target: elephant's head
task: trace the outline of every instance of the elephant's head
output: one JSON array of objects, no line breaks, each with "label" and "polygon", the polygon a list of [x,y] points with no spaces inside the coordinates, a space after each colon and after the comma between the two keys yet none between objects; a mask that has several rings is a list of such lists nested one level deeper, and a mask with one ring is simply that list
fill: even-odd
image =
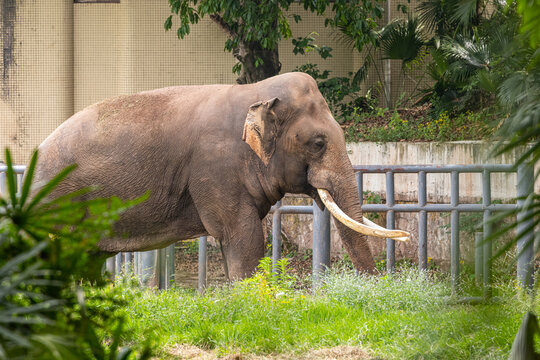
[{"label": "elephant's head", "polygon": [[337,220],[336,224],[344,245],[353,263],[358,270],[370,271],[374,270],[374,262],[366,240],[366,235],[395,238],[403,240],[409,234],[401,231],[390,231],[363,220],[361,208],[358,197],[354,172],[347,154],[343,131],[332,115],[314,80],[308,75],[300,73],[290,73],[258,83],[260,96],[265,98],[250,106],[244,126],[243,138],[250,146],[266,166],[268,172],[282,193],[304,193],[312,197],[322,209],[324,202]]}]

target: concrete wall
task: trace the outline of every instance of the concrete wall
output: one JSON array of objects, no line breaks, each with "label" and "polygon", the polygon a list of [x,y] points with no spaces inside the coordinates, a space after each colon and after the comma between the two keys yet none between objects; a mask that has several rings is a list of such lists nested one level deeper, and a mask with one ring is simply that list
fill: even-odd
[{"label": "concrete wall", "polygon": [[[352,163],[362,165],[453,164],[513,164],[516,153],[494,158],[488,157],[492,144],[483,142],[417,143],[400,142],[382,144],[365,142],[361,143],[348,144],[349,155]],[[450,254],[450,215],[443,213],[428,213],[428,257],[444,262],[449,260]],[[283,215],[283,232],[290,240],[301,248],[312,248],[312,232],[311,215]],[[409,243],[396,242],[396,257],[416,260],[418,256],[418,217],[416,213],[396,213],[396,228],[410,231],[412,235]],[[450,174],[427,174],[428,203],[450,203]],[[516,195],[516,174],[492,174],[491,184],[492,188],[492,200],[511,201]],[[417,174],[401,174],[395,176],[395,197],[397,202],[417,202]],[[460,179],[460,202],[465,203],[475,203],[481,201],[481,176],[477,174],[461,174]],[[461,255],[465,261],[472,259],[474,238],[472,224],[480,219],[465,213],[461,215],[461,225],[465,225],[461,232]],[[385,174],[380,174],[364,175],[364,190],[381,196],[381,202],[385,203]],[[372,252],[376,256],[383,256],[385,252],[385,240],[373,238],[369,240]],[[332,250],[334,254],[342,253],[342,245],[336,229],[332,222]],[[283,202],[287,204],[311,204],[311,199],[304,197],[300,198],[290,196]],[[385,215],[381,214],[374,221],[385,227]],[[536,181],[535,190],[540,191],[540,182]]]},{"label": "concrete wall", "polygon": [[[192,27],[191,34],[181,41],[176,38],[177,21],[173,21],[173,31],[165,32],[162,24],[171,12],[167,0],[122,0],[116,3],[75,3],[70,0],[28,1],[18,0],[1,0],[0,15],[2,61],[0,61],[0,72],[2,76],[2,91],[0,99],[0,148],[10,147],[18,163],[25,163],[33,149],[60,124],[74,113],[91,104],[109,97],[172,85],[235,83],[236,76],[230,72],[235,61],[232,55],[223,50],[226,36],[208,17]],[[291,23],[293,37],[305,36],[314,31],[319,32],[318,43],[332,46],[334,57],[323,60],[315,54],[293,56],[291,40],[281,41],[279,49],[283,72],[292,71],[295,67],[308,62],[319,63],[321,68],[332,70],[332,75],[341,76],[354,70],[356,53],[337,41],[332,31],[325,28],[323,19],[307,13],[297,4],[290,11],[302,15],[303,21],[299,24]]]},{"label": "concrete wall", "polygon": [[31,149],[37,145],[65,119],[73,113],[73,10],[73,2],[64,0],[30,1],[2,0],[0,23],[2,28],[1,45],[3,60],[0,64],[2,76],[2,92],[0,102],[0,147],[3,153],[4,146],[10,146],[17,162],[21,163],[26,160]]}]

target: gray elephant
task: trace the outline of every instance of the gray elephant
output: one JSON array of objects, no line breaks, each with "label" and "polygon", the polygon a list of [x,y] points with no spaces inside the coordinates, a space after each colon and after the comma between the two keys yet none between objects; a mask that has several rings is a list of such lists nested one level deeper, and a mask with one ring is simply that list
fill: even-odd
[{"label": "gray elephant", "polygon": [[46,180],[70,164],[78,164],[77,168],[57,189],[57,195],[88,186],[98,186],[90,195],[96,197],[117,196],[124,199],[134,198],[150,191],[149,200],[128,210],[115,225],[116,238],[102,240],[98,245],[101,251],[112,254],[125,251],[141,251],[163,247],[180,240],[209,234],[220,241],[229,278],[242,278],[252,273],[264,253],[264,241],[261,221],[273,205],[287,193],[309,194],[321,208],[324,201],[338,220],[337,227],[350,258],[358,270],[373,271],[374,262],[364,234],[401,239],[409,235],[405,232],[385,230],[372,223],[363,222],[353,169],[347,155],[343,132],[333,117],[314,80],[308,75],[301,73],[286,73],[254,84],[236,85],[176,86],[113,98],[88,107],[64,122],[40,146],[36,180]]}]

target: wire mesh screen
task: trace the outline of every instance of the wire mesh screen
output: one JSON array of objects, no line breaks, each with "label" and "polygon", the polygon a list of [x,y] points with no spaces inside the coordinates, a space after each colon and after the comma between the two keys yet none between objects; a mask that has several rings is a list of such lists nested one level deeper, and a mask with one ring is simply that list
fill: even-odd
[{"label": "wire mesh screen", "polygon": [[[231,72],[235,61],[232,55],[224,51],[226,34],[207,17],[192,27],[190,35],[179,41],[176,35],[177,21],[173,23],[173,30],[166,32],[162,24],[171,12],[167,0],[74,1],[56,0],[36,2],[17,0],[3,0],[0,16],[2,63],[2,98],[0,102],[0,148],[11,147],[17,163],[26,163],[31,152],[58,126],[77,111],[109,97],[173,85],[224,83],[235,83],[236,76]],[[323,60],[314,52],[303,55],[293,55],[291,39],[280,42],[279,50],[282,72],[293,71],[298,65],[316,62],[321,70],[331,70],[330,76],[344,76],[355,71],[363,61],[363,55],[354,50],[332,30],[324,27],[324,19],[305,12],[298,3],[290,12],[302,15],[303,21],[298,24],[291,20],[293,38],[316,33],[316,44],[332,46],[333,57]],[[371,83],[378,81],[374,75]],[[399,65],[395,73],[399,75]]]}]

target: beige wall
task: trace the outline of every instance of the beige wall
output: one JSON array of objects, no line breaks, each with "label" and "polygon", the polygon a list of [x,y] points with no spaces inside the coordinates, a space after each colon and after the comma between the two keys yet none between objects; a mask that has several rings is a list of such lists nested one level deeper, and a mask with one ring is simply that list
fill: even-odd
[{"label": "beige wall", "polygon": [[[12,60],[0,64],[3,75],[2,94],[0,101],[0,148],[10,146],[18,163],[25,163],[34,148],[63,121],[76,112],[91,104],[112,96],[172,85],[223,83],[234,83],[236,76],[230,71],[235,62],[231,54],[224,51],[225,34],[207,18],[191,28],[191,34],[181,41],[176,36],[177,21],[173,23],[173,31],[164,32],[163,24],[170,12],[167,0],[122,0],[118,3],[74,3],[70,0],[28,1],[16,0],[2,0],[5,4],[0,8],[12,10],[0,15],[3,34],[0,39],[5,57]],[[321,68],[332,70],[332,76],[342,76],[354,70],[359,57],[353,51],[337,41],[335,34],[324,26],[324,20],[305,12],[298,4],[290,11],[302,15],[303,20],[299,25],[291,21],[293,37],[305,36],[314,31],[318,32],[317,44],[332,46],[333,58],[322,60],[317,54],[293,55],[291,40],[282,41],[279,49],[283,72],[292,71],[295,67],[308,62],[319,63]]]},{"label": "beige wall", "polygon": [[61,0],[37,1],[23,1],[6,0],[2,10],[11,9],[2,15],[2,48],[3,53],[2,72],[2,97],[0,101],[0,146],[2,150],[6,146],[10,146],[17,162],[24,162],[32,148],[48,135],[61,121],[73,113],[73,37],[72,33],[73,23],[73,6],[70,1]]}]

